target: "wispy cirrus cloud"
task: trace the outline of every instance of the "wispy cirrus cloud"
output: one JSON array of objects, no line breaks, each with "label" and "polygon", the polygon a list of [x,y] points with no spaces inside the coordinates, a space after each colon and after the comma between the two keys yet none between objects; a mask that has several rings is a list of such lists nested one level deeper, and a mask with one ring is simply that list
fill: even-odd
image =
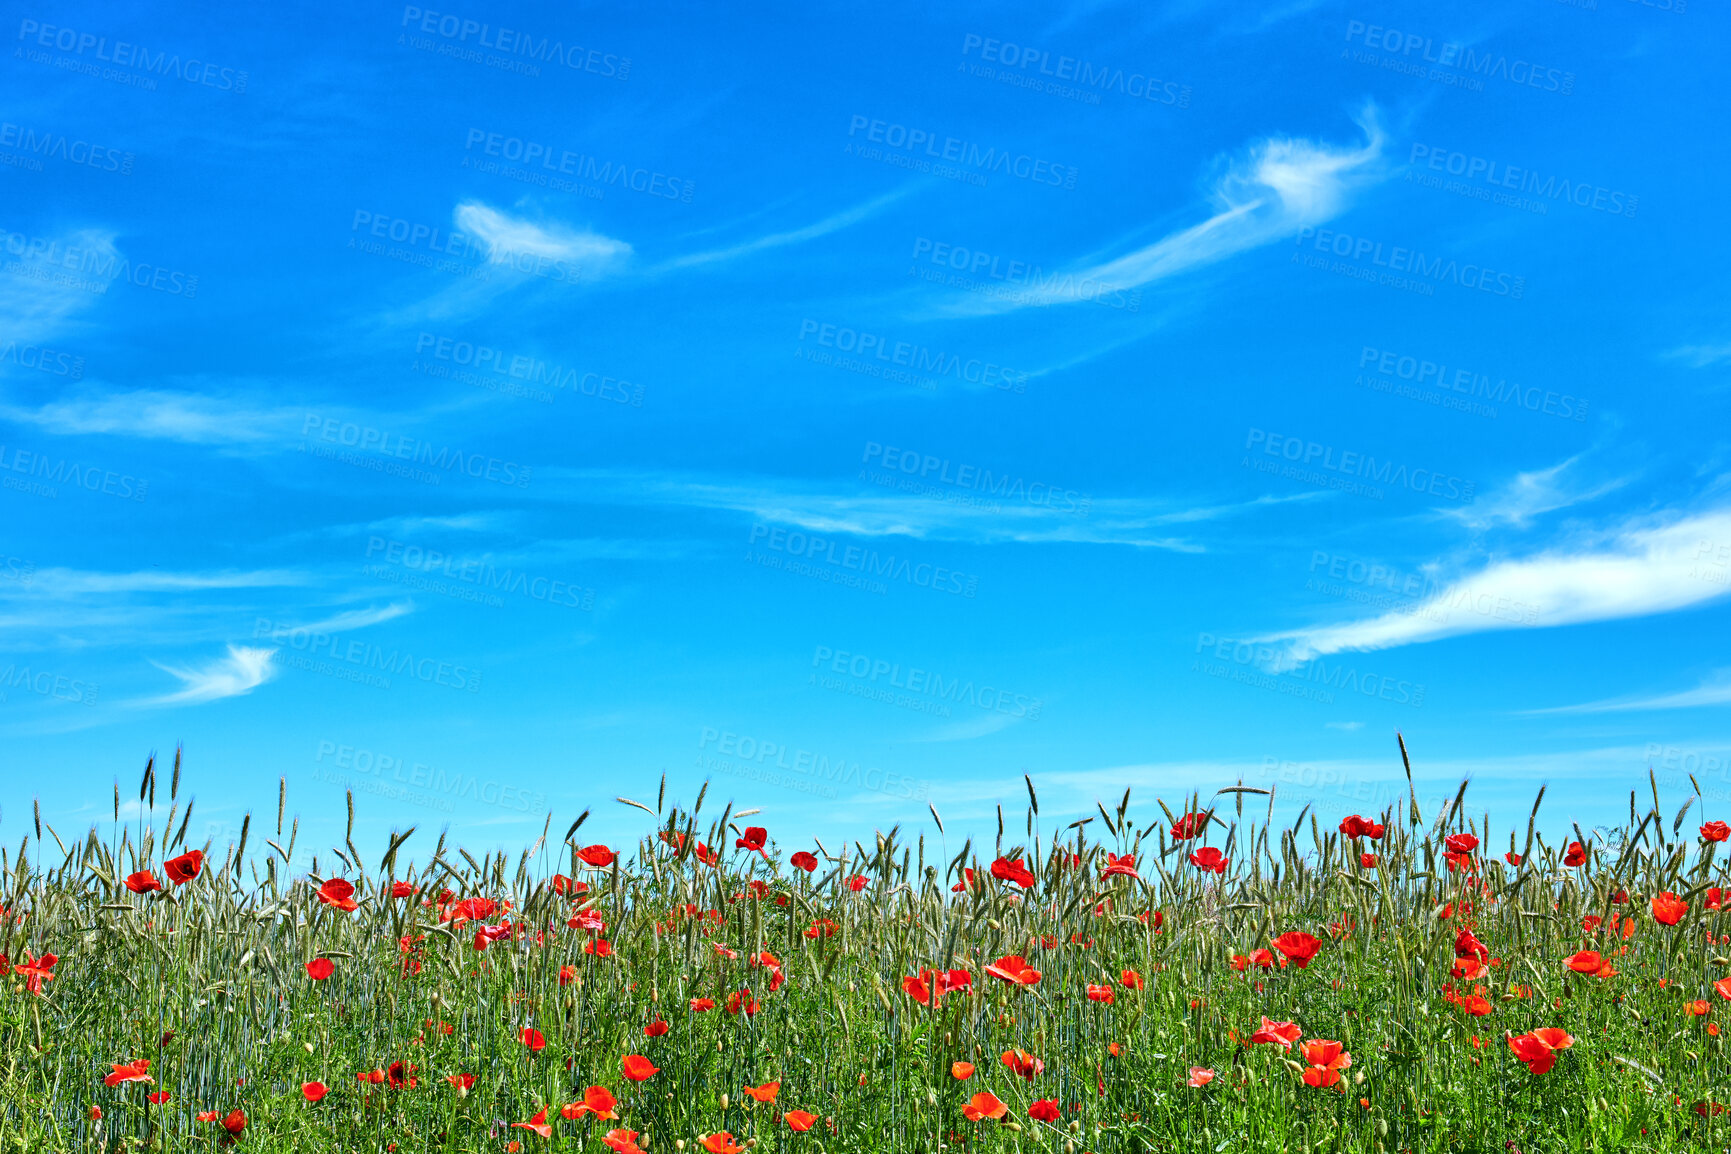
[{"label": "wispy cirrus cloud", "polygon": [[1594,500],[1622,488],[1631,478],[1623,477],[1594,482],[1583,479],[1580,467],[1586,454],[1578,454],[1548,468],[1519,473],[1504,486],[1463,507],[1445,510],[1445,514],[1472,528],[1479,529],[1503,525],[1524,529],[1541,515]]},{"label": "wispy cirrus cloud", "polygon": [[1610,699],[1550,708],[1519,711],[1522,716],[1616,713],[1624,712],[1661,711],[1731,704],[1731,669],[1722,669],[1694,688],[1666,693]]},{"label": "wispy cirrus cloud", "polygon": [[277,649],[229,645],[225,656],[194,667],[177,667],[153,661],[152,663],[181,682],[183,687],[175,692],[130,703],[139,707],[197,704],[248,694],[274,677],[277,670],[271,661]]},{"label": "wispy cirrus cloud", "polygon": [[514,265],[514,258],[525,256],[569,262],[590,275],[602,273],[630,256],[633,250],[629,243],[589,230],[577,230],[558,223],[541,224],[516,216],[478,200],[459,202],[453,215],[457,226],[480,240],[488,247],[492,264]]},{"label": "wispy cirrus cloud", "polygon": [[988,544],[997,542],[1109,544],[1194,553],[1207,551],[1205,544],[1174,532],[1177,527],[1219,520],[1290,502],[1315,499],[1316,494],[1258,498],[1237,504],[1188,505],[1152,498],[1092,498],[1086,513],[1012,498],[987,500],[958,487],[952,499],[914,499],[862,490],[858,485],[827,485],[768,477],[726,478],[619,470],[580,470],[554,468],[538,471],[539,493],[558,499],[617,504],[722,510],[811,532]]},{"label": "wispy cirrus cloud", "polygon": [[1356,119],[1365,137],[1362,147],[1342,147],[1288,137],[1269,137],[1252,146],[1245,157],[1230,164],[1211,190],[1215,213],[1203,221],[1114,259],[1061,271],[1043,285],[1033,286],[1011,298],[972,296],[955,300],[950,310],[957,315],[995,314],[1016,309],[1091,300],[1102,283],[1124,289],[1143,286],[1291,236],[1330,220],[1346,208],[1356,187],[1375,179],[1386,138],[1375,105],[1368,103]]},{"label": "wispy cirrus cloud", "polygon": [[885,207],[907,195],[911,186],[884,195],[837,213],[804,227],[770,234],[730,246],[674,258],[657,267],[658,272],[720,263],[758,252],[807,242],[846,228],[872,216]]},{"label": "wispy cirrus cloud", "polygon": [[[1377,650],[1490,630],[1551,627],[1649,616],[1691,608],[1723,597],[1728,590],[1702,561],[1731,538],[1731,507],[1667,519],[1638,519],[1522,558],[1496,562],[1462,577],[1413,607],[1362,620],[1270,634],[1258,639],[1286,646],[1285,660],[1294,663],[1347,650]],[[1496,613],[1498,605],[1530,606],[1532,613]]]},{"label": "wispy cirrus cloud", "polygon": [[172,441],[189,444],[250,446],[274,441],[285,442],[296,430],[305,409],[260,405],[239,397],[154,389],[108,391],[87,387],[78,393],[36,406],[0,405],[0,418],[31,425],[57,435],[107,435]]}]

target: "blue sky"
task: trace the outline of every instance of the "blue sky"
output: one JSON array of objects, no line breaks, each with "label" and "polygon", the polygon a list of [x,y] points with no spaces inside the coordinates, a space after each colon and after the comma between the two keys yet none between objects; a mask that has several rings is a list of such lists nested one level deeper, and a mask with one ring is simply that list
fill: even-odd
[{"label": "blue sky", "polygon": [[743,16],[654,6],[380,6],[337,14],[43,5],[14,12],[1,82],[0,451],[0,836],[17,836],[35,796],[62,836],[106,814],[113,780],[132,790],[146,754],[185,744],[197,832],[221,839],[284,778],[313,845],[340,833],[343,789],[355,788],[363,837],[416,823],[472,845],[520,845],[591,806],[595,837],[624,842],[644,825],[613,796],[692,798],[705,779],[785,839],[863,837],[891,825],[993,836],[995,804],[1020,811],[1032,775],[1049,829],[1133,788],[1142,825],[1189,789],[1274,785],[1282,811],[1372,812],[1405,791],[1393,734],[1404,732],[1427,800],[1473,777],[1472,805],[1513,826],[1543,781],[1553,828],[1615,821],[1652,766],[1675,805],[1695,772],[1711,814],[1731,801],[1726,267],[1717,12],[1657,4],[1523,1],[1512,6],[1087,4],[1066,9],[781,7]]}]

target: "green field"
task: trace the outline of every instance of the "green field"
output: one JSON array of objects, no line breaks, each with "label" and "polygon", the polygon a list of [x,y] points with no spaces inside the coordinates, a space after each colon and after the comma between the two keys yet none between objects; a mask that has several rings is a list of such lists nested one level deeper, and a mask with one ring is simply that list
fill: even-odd
[{"label": "green field", "polygon": [[1731,1074],[1719,1025],[1731,1012],[1731,936],[1720,901],[1723,827],[1643,781],[1622,831],[1544,836],[1545,814],[1472,815],[1466,786],[1442,812],[1420,813],[1416,799],[1331,829],[1306,812],[1288,829],[1269,824],[1275,800],[1249,789],[1171,802],[1125,797],[1082,822],[1042,825],[1033,782],[1025,812],[1000,813],[997,844],[959,844],[944,836],[938,811],[906,815],[926,836],[884,830],[869,844],[801,840],[709,801],[674,808],[648,786],[636,845],[594,846],[568,814],[519,855],[474,856],[421,829],[372,845],[343,844],[316,852],[310,876],[287,876],[299,835],[283,801],[250,817],[236,846],[185,844],[190,814],[177,763],[172,775],[146,770],[140,819],[98,828],[72,835],[40,822],[5,853],[1,950],[12,979],[0,993],[0,1151],[512,1151],[940,1151],[1533,1151],[1725,1149]]}]

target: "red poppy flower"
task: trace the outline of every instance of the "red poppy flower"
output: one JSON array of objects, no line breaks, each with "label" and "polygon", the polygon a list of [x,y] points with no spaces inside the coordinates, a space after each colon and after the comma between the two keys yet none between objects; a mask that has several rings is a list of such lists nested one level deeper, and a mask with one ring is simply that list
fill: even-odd
[{"label": "red poppy flower", "polygon": [[1662,925],[1673,926],[1679,923],[1689,910],[1688,903],[1670,891],[1664,891],[1652,898],[1650,904],[1651,911],[1655,921]]},{"label": "red poppy flower", "polygon": [[154,1079],[147,1073],[151,1062],[147,1059],[139,1059],[131,1062],[113,1064],[113,1072],[104,1077],[104,1084],[111,1087],[124,1083],[134,1082],[153,1083]]},{"label": "red poppy flower", "polygon": [[1506,860],[1510,865],[1519,867],[1523,860],[1523,855],[1510,851],[1504,854]]},{"label": "red poppy flower", "polygon": [[613,951],[611,943],[603,939],[594,939],[584,943],[583,952],[598,957],[607,957],[612,955]]},{"label": "red poppy flower", "polygon": [[693,1012],[705,1012],[714,1009],[716,1004],[713,999],[705,997],[690,998],[689,1009]]},{"label": "red poppy flower", "polygon": [[963,1109],[964,1116],[970,1121],[995,1120],[1001,1119],[1007,1112],[1008,1106],[988,1091],[982,1091],[972,1097]]},{"label": "red poppy flower", "polygon": [[631,1080],[640,1082],[645,1081],[658,1072],[658,1068],[648,1059],[640,1055],[631,1054],[623,1057],[622,1062],[622,1071],[625,1077]]},{"label": "red poppy flower", "polygon": [[1700,826],[1700,835],[1704,840],[1712,842],[1722,842],[1731,837],[1731,826],[1723,821],[1712,821]]},{"label": "red poppy flower", "polygon": [[1710,1011],[1710,1006],[1708,1002],[1704,1000],[1696,1000],[1685,1003],[1684,1008],[1685,1012],[1691,1016],[1706,1016]]},{"label": "red poppy flower", "polygon": [[1306,1084],[1316,1088],[1337,1085],[1341,1079],[1340,1070],[1350,1067],[1351,1061],[1350,1054],[1345,1053],[1340,1042],[1322,1039],[1313,1039],[1302,1044],[1300,1050],[1307,1064],[1302,1076]]},{"label": "red poppy flower", "polygon": [[[203,855],[202,851],[192,850],[163,863],[163,868],[170,881],[177,886],[183,885],[197,877],[202,867]],[[241,1124],[244,1128],[244,1114]]]},{"label": "red poppy flower", "polygon": [[577,854],[578,859],[590,866],[598,869],[607,867],[613,864],[616,854],[609,848],[600,844],[589,846],[579,850]]},{"label": "red poppy flower", "polygon": [[1189,1070],[1188,1087],[1197,1088],[1205,1086],[1217,1076],[1213,1069],[1192,1066]]},{"label": "red poppy flower", "polygon": [[856,893],[862,891],[867,885],[869,881],[868,877],[864,875],[856,875],[848,879],[847,886],[850,891]]},{"label": "red poppy flower", "polygon": [[161,1105],[171,1100],[171,1094],[167,1091],[157,1091],[147,1095],[147,1101],[154,1105]]},{"label": "red poppy flower", "polygon": [[790,1128],[796,1132],[803,1132],[808,1131],[819,1117],[804,1110],[789,1110],[784,1114],[784,1118]]},{"label": "red poppy flower", "polygon": [[242,1109],[237,1108],[232,1110],[222,1118],[222,1126],[231,1136],[239,1137],[246,1128],[248,1120],[246,1115]]},{"label": "red poppy flower", "polygon": [[1447,852],[1455,854],[1469,854],[1479,846],[1479,839],[1473,833],[1456,833],[1445,837],[1445,847]]},{"label": "red poppy flower", "polygon": [[745,829],[743,836],[736,840],[736,848],[742,848],[763,854],[768,837],[768,830],[764,827],[750,826]]},{"label": "red poppy flower", "polygon": [[797,851],[789,859],[792,865],[808,873],[814,872],[819,863],[815,855],[807,851]]},{"label": "red poppy flower", "polygon": [[88,1112],[88,1116],[91,1121],[100,1121],[103,1116],[100,1106],[90,1105]]},{"label": "red poppy flower", "polygon": [[1459,1005],[1463,1012],[1471,1016],[1479,1017],[1488,1016],[1493,1010],[1491,1003],[1481,995],[1474,994],[1465,996],[1459,1001]]},{"label": "red poppy flower", "polygon": [[1060,1110],[1056,1099],[1043,1099],[1033,1101],[1028,1110],[1028,1116],[1034,1120],[1049,1123],[1057,1122],[1060,1117]]},{"label": "red poppy flower", "polygon": [[1019,858],[998,857],[993,863],[990,870],[992,876],[1001,880],[1012,883],[1025,889],[1034,886],[1036,878]]},{"label": "red poppy flower", "polygon": [[711,1154],[743,1154],[743,1148],[736,1143],[730,1132],[722,1131],[703,1136],[700,1144]]},{"label": "red poppy flower", "polygon": [[1204,847],[1188,855],[1192,865],[1204,871],[1223,874],[1227,867],[1227,860],[1224,854],[1218,849],[1214,847]]},{"label": "red poppy flower", "polygon": [[1300,969],[1306,968],[1319,952],[1321,947],[1320,941],[1310,934],[1300,931],[1287,931],[1270,943],[1273,949],[1279,951],[1289,961]]},{"label": "red poppy flower", "polygon": [[985,967],[985,972],[1008,982],[1021,985],[1034,985],[1040,981],[1040,971],[1034,969],[1019,955],[1010,955],[1000,958],[995,962]]},{"label": "red poppy flower", "polygon": [[647,1037],[655,1037],[662,1036],[668,1033],[670,1026],[664,1019],[659,1019],[644,1027],[643,1033]]},{"label": "red poppy flower", "polygon": [[638,1132],[626,1129],[614,1129],[609,1131],[601,1138],[602,1142],[617,1154],[645,1154],[636,1142]]},{"label": "red poppy flower", "polygon": [[1129,989],[1136,990],[1144,988],[1144,983],[1140,974],[1133,969],[1125,968],[1120,975],[1121,984]]},{"label": "red poppy flower", "polygon": [[334,962],[328,958],[317,958],[305,963],[305,970],[310,979],[316,981],[322,981],[331,977],[334,971]]},{"label": "red poppy flower", "polygon": [[1570,843],[1563,859],[1563,864],[1570,867],[1578,867],[1584,865],[1587,859],[1586,849],[1581,842],[1576,841]]},{"label": "red poppy flower", "polygon": [[1173,840],[1178,841],[1188,840],[1201,835],[1206,829],[1210,819],[1210,814],[1206,812],[1192,812],[1184,815],[1172,826],[1171,833]]},{"label": "red poppy flower", "polygon": [[1718,910],[1722,907],[1723,891],[1720,887],[1710,887],[1706,892],[1705,909],[1712,911]]},{"label": "red poppy flower", "polygon": [[902,979],[902,990],[917,1003],[921,1005],[930,1005],[932,992],[929,984],[920,976],[909,976]]},{"label": "red poppy flower", "polygon": [[956,1081],[964,1081],[970,1078],[975,1071],[975,1066],[971,1063],[964,1061],[957,1061],[951,1064],[950,1072]]},{"label": "red poppy flower", "polygon": [[1530,1072],[1537,1075],[1546,1073],[1555,1065],[1555,1051],[1572,1046],[1573,1038],[1560,1028],[1542,1028],[1523,1035],[1509,1037],[1508,1042],[1509,1048],[1516,1058],[1528,1067]]},{"label": "red poppy flower", "polygon": [[310,1081],[302,1084],[301,1091],[304,1099],[309,1103],[317,1103],[328,1093],[328,1087],[320,1081]]},{"label": "red poppy flower", "polygon": [[455,1087],[461,1095],[466,1096],[468,1092],[473,1086],[476,1080],[477,1075],[466,1073],[460,1073],[446,1076],[446,1081]]},{"label": "red poppy flower", "polygon": [[533,1027],[525,1027],[520,1032],[520,1041],[533,1052],[538,1052],[545,1048],[546,1042],[542,1033]]},{"label": "red poppy flower", "polygon": [[415,892],[414,884],[404,881],[394,881],[391,887],[391,897],[398,899],[412,897]]},{"label": "red poppy flower", "polygon": [[412,1088],[417,1085],[418,1079],[414,1076],[415,1066],[406,1063],[400,1059],[391,1064],[386,1071],[386,1081],[392,1089]]},{"label": "red poppy flower", "polygon": [[1302,1034],[1302,1030],[1296,1023],[1288,1021],[1275,1021],[1263,1016],[1260,1028],[1252,1034],[1250,1040],[1252,1044],[1278,1044],[1285,1050],[1289,1050]]},{"label": "red poppy flower", "polygon": [[971,868],[964,868],[961,880],[951,887],[951,892],[961,893],[973,887],[975,876],[975,870]]},{"label": "red poppy flower", "polygon": [[1370,840],[1379,841],[1384,837],[1386,830],[1384,824],[1373,822],[1368,822],[1366,828],[1366,835]]},{"label": "red poppy flower", "polygon": [[195,1114],[195,1121],[200,1123],[213,1122],[218,1121],[218,1115],[216,1111],[203,1111]]},{"label": "red poppy flower", "polygon": [[1115,994],[1110,985],[1088,984],[1085,989],[1088,1000],[1109,1005],[1113,1004],[1115,1000]]},{"label": "red poppy flower", "polygon": [[547,1121],[546,1114],[546,1108],[542,1108],[527,1122],[519,1122],[511,1123],[511,1127],[528,1129],[544,1138],[550,1138],[552,1133],[551,1126]]},{"label": "red poppy flower", "polygon": [[604,1120],[617,1120],[616,1108],[617,1100],[605,1087],[597,1085],[586,1088],[582,1102],[568,1104],[561,1109],[561,1116],[568,1120],[577,1120],[588,1114]]},{"label": "red poppy flower", "polygon": [[1015,1074],[1030,1081],[1044,1069],[1043,1061],[1031,1054],[1019,1049],[1010,1049],[1001,1055],[1001,1062]]},{"label": "red poppy flower", "polygon": [[1365,818],[1355,814],[1343,819],[1339,825],[1339,832],[1350,839],[1356,839],[1364,836],[1369,824]]},{"label": "red poppy flower", "polygon": [[354,886],[345,879],[334,878],[326,881],[321,885],[316,895],[321,903],[346,911],[353,911],[359,907],[353,898]]},{"label": "red poppy flower", "polygon": [[1569,969],[1582,974],[1597,974],[1603,966],[1603,960],[1598,952],[1590,950],[1582,950],[1568,958],[1566,962]]},{"label": "red poppy flower", "polygon": [[781,1085],[780,1081],[771,1081],[758,1086],[747,1085],[743,1087],[744,1093],[756,1101],[766,1103],[774,1103]]},{"label": "red poppy flower", "polygon": [[1731,977],[1716,980],[1713,984],[1714,990],[1724,999],[1731,1000]]},{"label": "red poppy flower", "polygon": [[1361,867],[1365,869],[1373,869],[1377,868],[1379,860],[1378,855],[1366,852],[1361,854],[1360,859]]},{"label": "red poppy flower", "polygon": [[1139,880],[1139,876],[1136,871],[1136,862],[1134,854],[1116,855],[1108,852],[1106,865],[1101,872],[1101,880],[1116,876],[1124,876]]},{"label": "red poppy flower", "polygon": [[161,883],[148,869],[128,875],[123,882],[127,889],[136,894],[142,894],[159,891],[163,888]]}]

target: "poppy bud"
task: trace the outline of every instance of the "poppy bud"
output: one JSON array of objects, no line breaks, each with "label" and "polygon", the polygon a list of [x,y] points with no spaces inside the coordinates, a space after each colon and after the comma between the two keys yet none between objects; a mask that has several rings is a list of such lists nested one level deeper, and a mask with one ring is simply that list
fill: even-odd
[{"label": "poppy bud", "polygon": [[309,1042],[303,1044],[306,1051],[310,1054],[315,1052],[315,1046]]},{"label": "poppy bud", "polygon": [[1001,1124],[1004,1129],[1019,1133],[1023,1129],[1019,1123],[1011,1121],[1007,1121]]},{"label": "poppy bud", "polygon": [[730,1099],[728,1094],[724,1093],[719,1096],[719,1104],[721,1109],[725,1111],[728,1108]]},{"label": "poppy bud", "polygon": [[1281,1059],[1286,1065],[1295,1072],[1300,1073],[1304,1072],[1305,1066],[1301,1063],[1297,1062],[1290,1059]]},{"label": "poppy bud", "polygon": [[1365,1080],[1365,1075],[1362,1070],[1355,1073],[1354,1078],[1354,1083],[1357,1085],[1362,1085]]},{"label": "poppy bud", "polygon": [[1075,1143],[1070,1140],[1066,1140],[1065,1149],[1067,1154],[1075,1154]]},{"label": "poppy bud", "polygon": [[682,1152],[685,1148],[685,1141],[682,1139],[675,1139],[675,1149]]}]

